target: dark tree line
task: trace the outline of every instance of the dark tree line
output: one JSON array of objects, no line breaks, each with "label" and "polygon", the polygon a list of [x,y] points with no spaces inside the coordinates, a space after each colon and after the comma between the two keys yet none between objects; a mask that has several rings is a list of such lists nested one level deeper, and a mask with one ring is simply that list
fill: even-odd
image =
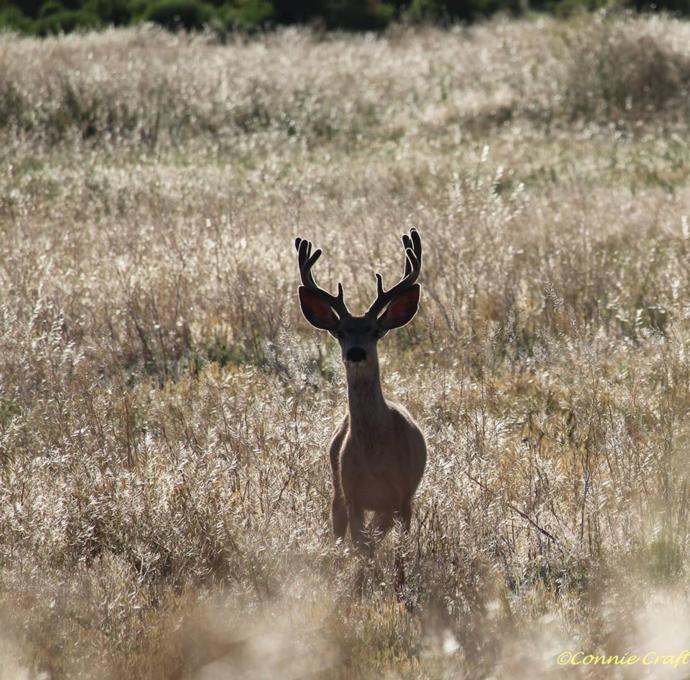
[{"label": "dark tree line", "polygon": [[532,11],[560,14],[594,10],[612,3],[639,11],[662,10],[680,14],[690,14],[690,0],[541,0],[45,0],[0,0],[0,27],[42,35],[63,31],[129,24],[150,21],[171,29],[184,28],[191,31],[208,25],[224,30],[256,30],[291,24],[316,24],[329,29],[358,30],[381,30],[394,21],[448,23],[473,21],[501,12],[516,16]]}]

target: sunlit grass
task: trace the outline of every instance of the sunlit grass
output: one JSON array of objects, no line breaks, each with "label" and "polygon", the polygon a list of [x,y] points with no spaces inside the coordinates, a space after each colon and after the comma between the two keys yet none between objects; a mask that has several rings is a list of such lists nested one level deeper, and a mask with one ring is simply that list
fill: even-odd
[{"label": "sunlit grass", "polygon": [[[679,653],[690,644],[686,595],[690,381],[687,87],[690,74],[689,26],[668,18],[597,17],[566,22],[494,22],[470,29],[394,31],[382,38],[323,36],[292,30],[221,47],[209,38],[131,30],[45,40],[0,38],[0,677],[297,677],[312,673],[326,677],[611,677],[607,668],[557,667],[560,651]],[[294,236],[307,236],[326,252],[317,265],[319,281],[332,289],[342,279],[351,309],[362,311],[374,295],[377,269],[389,284],[402,270],[398,235],[415,224],[426,246],[421,311],[412,324],[381,342],[384,392],[408,406],[428,437],[429,463],[417,500],[407,555],[410,611],[394,602],[391,542],[382,547],[376,564],[360,565],[346,546],[333,546],[329,526],[330,474],[325,445],[346,404],[341,365],[332,341],[307,326],[298,309]],[[364,567],[364,596],[354,596],[354,583]]]}]

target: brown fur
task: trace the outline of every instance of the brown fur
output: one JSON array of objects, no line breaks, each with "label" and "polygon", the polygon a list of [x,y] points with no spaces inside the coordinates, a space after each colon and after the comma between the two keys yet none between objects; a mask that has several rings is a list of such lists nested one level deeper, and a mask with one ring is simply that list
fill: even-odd
[{"label": "brown fur", "polygon": [[380,388],[378,362],[375,356],[366,366],[348,369],[348,412],[334,434],[329,447],[333,479],[332,519],[335,538],[344,538],[349,524],[353,543],[362,550],[367,544],[363,522],[364,510],[377,513],[369,527],[384,535],[391,527],[394,519],[399,518],[405,531],[409,530],[413,496],[422,478],[426,461],[426,445],[423,435],[406,409],[399,405],[385,400]]},{"label": "brown fur", "polygon": [[[414,230],[401,238],[406,255],[403,279],[388,291],[384,291],[381,277],[377,274],[377,298],[364,316],[353,316],[344,303],[342,285],[338,285],[338,295],[334,296],[318,287],[310,270],[322,252],[318,250],[312,251],[312,243],[296,239],[302,286],[299,290],[300,304],[307,320],[319,329],[326,330],[339,340],[346,369],[348,392],[348,412],[334,433],[329,449],[333,478],[332,523],[336,539],[344,539],[349,527],[353,542],[360,552],[371,552],[376,539],[384,536],[398,518],[404,533],[410,529],[413,497],[421,480],[426,462],[426,445],[422,433],[406,409],[385,399],[381,390],[377,343],[388,331],[408,323],[416,314],[421,288],[416,282],[421,267],[422,249],[420,235]],[[402,585],[404,577],[400,555],[396,553],[398,584]],[[366,511],[374,511],[374,518],[365,529],[364,516]]]}]

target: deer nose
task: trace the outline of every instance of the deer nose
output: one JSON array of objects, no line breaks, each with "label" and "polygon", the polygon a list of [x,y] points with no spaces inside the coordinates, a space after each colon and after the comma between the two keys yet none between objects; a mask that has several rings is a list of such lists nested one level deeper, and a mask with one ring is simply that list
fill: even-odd
[{"label": "deer nose", "polygon": [[359,347],[354,347],[347,350],[346,357],[347,360],[353,362],[358,362],[362,361],[366,359],[366,351]]}]

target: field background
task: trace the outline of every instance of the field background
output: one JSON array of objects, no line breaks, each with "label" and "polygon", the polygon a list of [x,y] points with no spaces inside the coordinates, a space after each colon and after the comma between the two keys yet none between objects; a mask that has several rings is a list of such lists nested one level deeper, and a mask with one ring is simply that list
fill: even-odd
[{"label": "field background", "polygon": [[[690,388],[690,145],[690,25],[668,18],[595,15],[567,20],[504,21],[448,30],[393,28],[381,37],[324,35],[295,28],[220,45],[210,35],[174,35],[144,27],[46,39],[0,37],[0,678],[416,678],[687,677],[687,668],[558,668],[555,657],[564,650],[677,654],[690,645],[688,593],[688,467]],[[330,474],[325,447],[346,402],[337,343],[308,326],[297,306],[296,234],[325,249],[315,274],[331,290],[342,279],[351,308],[363,310],[374,294],[377,269],[389,285],[403,270],[399,234],[415,225],[426,244],[421,309],[413,323],[388,337],[380,345],[384,392],[409,407],[426,434],[430,453],[407,547],[409,610],[395,603],[390,538],[373,565],[361,565],[346,546],[333,546],[329,524]],[[352,595],[359,570],[364,570],[364,597]]]}]

